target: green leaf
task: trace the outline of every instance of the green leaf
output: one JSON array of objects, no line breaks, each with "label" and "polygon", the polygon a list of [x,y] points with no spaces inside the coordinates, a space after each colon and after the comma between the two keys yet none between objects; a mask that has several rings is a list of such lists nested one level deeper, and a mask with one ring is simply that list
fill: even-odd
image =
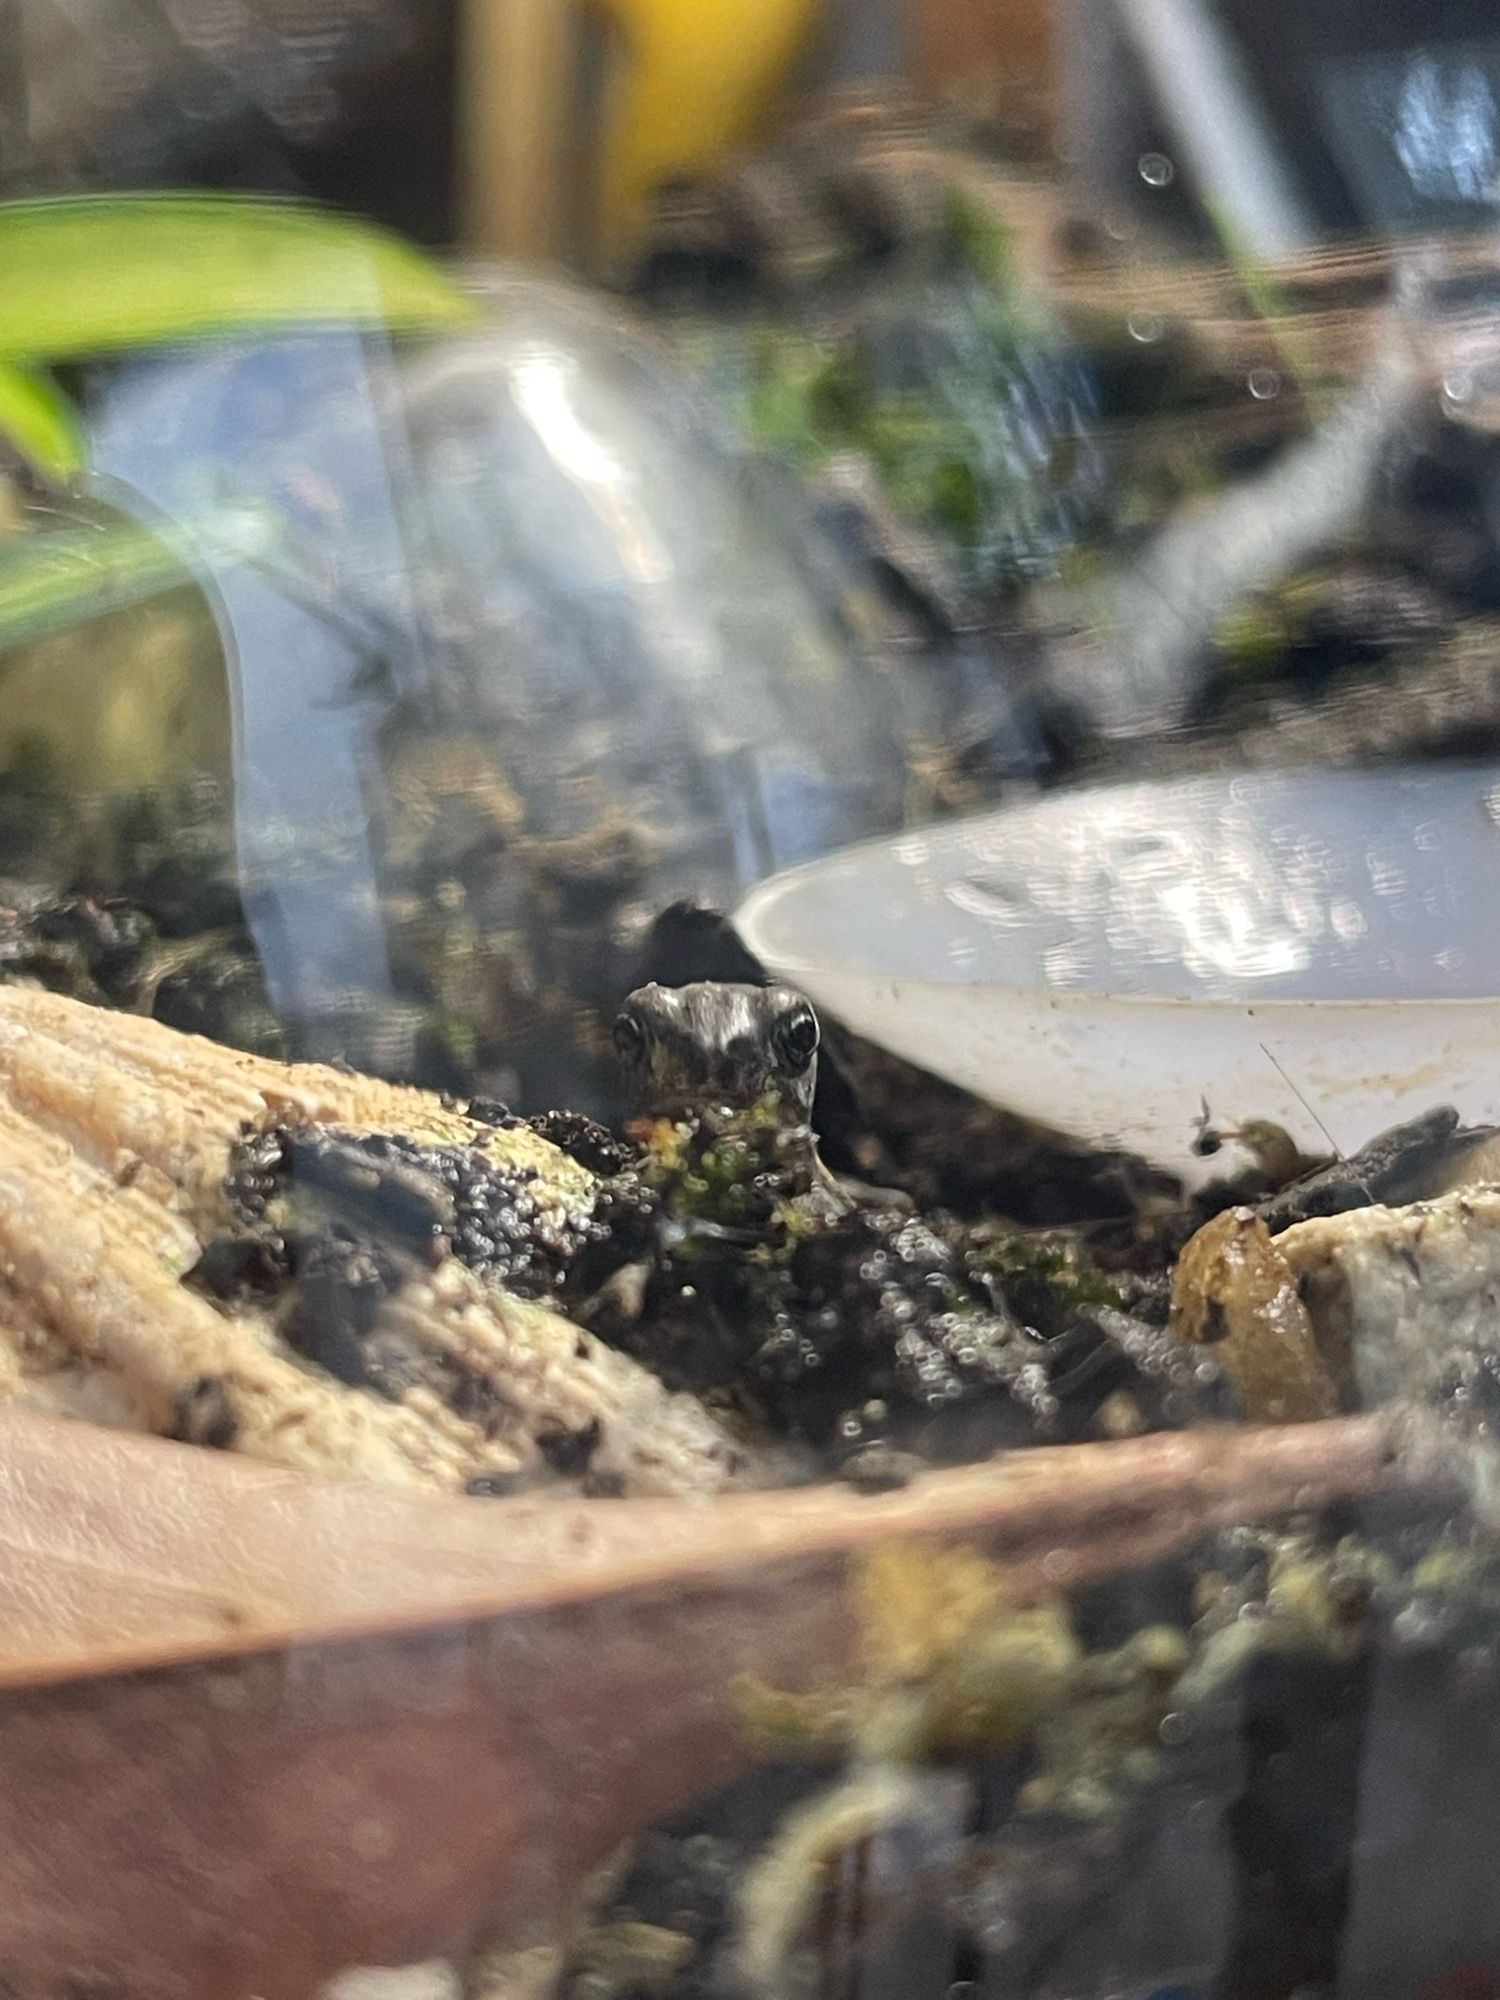
[{"label": "green leaf", "polygon": [[215,547],[222,556],[254,560],[263,557],[273,535],[268,523],[241,510],[225,511],[188,527],[156,530],[122,517],[43,532],[22,532],[0,539],[0,653],[82,622],[196,583],[195,562],[206,548]]},{"label": "green leaf", "polygon": [[363,222],[301,204],[205,195],[100,195],[0,203],[0,359],[49,361],[288,324],[377,324],[398,332],[477,324],[480,311],[433,261],[398,238]]},{"label": "green leaf", "polygon": [[135,523],[118,522],[51,533],[12,535],[0,544],[0,651],[193,581],[179,557],[160,538]]},{"label": "green leaf", "polygon": [[0,359],[0,440],[8,441],[38,474],[55,485],[72,483],[83,470],[86,450],[81,423],[71,404],[47,374]]}]

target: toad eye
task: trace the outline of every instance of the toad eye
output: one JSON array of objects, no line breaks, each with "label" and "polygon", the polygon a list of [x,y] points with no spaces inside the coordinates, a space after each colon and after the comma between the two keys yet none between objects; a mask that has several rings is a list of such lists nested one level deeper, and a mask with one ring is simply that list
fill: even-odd
[{"label": "toad eye", "polygon": [[612,1031],[614,1047],[622,1060],[632,1066],[639,1066],[645,1058],[648,1042],[647,1029],[634,1009],[626,1008],[616,1017]]},{"label": "toad eye", "polygon": [[777,1018],[771,1027],[769,1039],[773,1051],[781,1065],[789,1072],[795,1074],[807,1070],[817,1052],[820,1038],[818,1021],[811,1007],[805,1003],[800,1003]]}]

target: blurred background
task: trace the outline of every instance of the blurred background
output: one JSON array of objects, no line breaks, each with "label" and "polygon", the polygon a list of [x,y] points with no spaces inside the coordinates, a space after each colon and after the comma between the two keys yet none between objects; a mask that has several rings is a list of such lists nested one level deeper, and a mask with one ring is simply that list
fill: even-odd
[{"label": "blurred background", "polygon": [[[565,1108],[623,1121],[611,1019],[640,982],[778,976],[806,989],[824,1022],[813,1123],[830,1167],[915,1203],[811,1244],[805,1325],[758,1285],[769,1237],[662,1210],[649,1253],[669,1275],[723,1236],[735,1283],[700,1323],[798,1382],[834,1355],[908,1349],[914,1301],[967,1342],[937,1218],[994,1249],[984,1297],[1067,1296],[1161,1376],[1168,1260],[1193,1223],[1340,1155],[1333,1206],[1464,1121],[1499,1126],[1500,894],[1500,16],[1492,0],[0,0],[0,980],[35,984],[279,1058],[315,1057],[467,1098],[486,1124]],[[990,1843],[964,1887],[961,1948],[885,1888],[921,1841],[867,1878],[862,1839],[830,1875],[827,1992],[1033,1993],[1032,1948],[1056,1992],[1180,1996],[1164,1965],[1215,1967],[1212,1991],[1271,1997],[1496,1994],[1490,1567],[1471,1627],[1349,1565],[1315,1584],[1299,1552],[1285,1588],[1333,1649],[1311,1682],[1261,1654],[1232,1751],[1161,1719],[1159,1740],[1209,1771],[1143,1864],[1110,1834],[1081,1731],[1079,1844],[993,1844],[1030,1769],[1007,1748],[984,1766],[940,1868]],[[1402,1360],[1445,1466],[1494,1430],[1493,1277],[1477,1236],[1425,1266],[1393,1235],[1371,1287],[1414,1350],[1451,1315],[1453,1356]],[[652,1880],[613,1908],[718,1939],[728,1861]],[[1213,1269],[1290,1351],[1305,1295],[1265,1255],[1212,1245]],[[1086,1291],[1071,1241],[1008,1265],[1013,1231],[1063,1224],[1143,1286]],[[1263,1556],[1240,1539],[1204,1595],[1248,1632]],[[356,1347],[384,1293],[350,1253],[325,1310]],[[1133,1743],[1129,1684],[1079,1673],[1102,1742]],[[764,1841],[803,1779],[729,1800],[734,1840]],[[566,1991],[706,1991],[689,1956]],[[222,1384],[204,1374],[175,1406],[180,1434],[223,1443]],[[1150,1572],[1139,1616],[1187,1624],[1188,1580]],[[871,1911],[886,1940],[866,1961],[834,1950],[839,1911]],[[67,1706],[65,1769],[90,1788],[102,1738]],[[535,1439],[560,1477],[600,1442],[599,1422]],[[1100,1598],[1080,1610],[1090,1655],[1138,1633]],[[855,1433],[890,1414],[862,1359]],[[65,1546],[109,1510],[91,1470]],[[1378,1659],[1360,1636],[1374,1602],[1400,1642]],[[636,1269],[631,1206],[598,1208]],[[1425,1986],[1466,1938],[1486,1965]],[[1229,1325],[1205,1288],[1202,1340]]]},{"label": "blurred background", "polygon": [[[785,867],[1090,780],[1487,758],[1499,745],[1494,214],[1500,170],[1500,34],[1484,5],[1187,0],[0,0],[0,961],[24,976],[276,1053],[313,1054],[518,1103],[616,1110],[604,1022],[642,973],[684,977],[735,961],[709,920]],[[1421,974],[1439,997],[1467,975],[1459,955]]]}]

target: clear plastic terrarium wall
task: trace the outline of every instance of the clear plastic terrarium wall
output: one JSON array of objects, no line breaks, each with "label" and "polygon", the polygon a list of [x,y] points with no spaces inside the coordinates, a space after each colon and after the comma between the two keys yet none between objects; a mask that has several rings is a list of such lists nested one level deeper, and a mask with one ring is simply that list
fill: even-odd
[{"label": "clear plastic terrarium wall", "polygon": [[[328,1055],[438,1085],[482,1088],[530,1104],[607,1102],[609,1068],[596,1021],[623,993],[643,924],[676,896],[727,902],[768,872],[895,823],[901,796],[902,683],[863,637],[858,593],[791,486],[744,455],[642,335],[566,284],[502,273],[485,282],[486,327],[472,336],[396,349],[364,333],[325,330],[155,353],[95,371],[88,396],[97,489],[126,515],[163,526],[190,560],[217,616],[229,696],[229,780],[236,876],[273,1009],[293,1051]],[[200,682],[204,707],[222,706],[217,667]],[[159,787],[192,775],[154,771]]]}]

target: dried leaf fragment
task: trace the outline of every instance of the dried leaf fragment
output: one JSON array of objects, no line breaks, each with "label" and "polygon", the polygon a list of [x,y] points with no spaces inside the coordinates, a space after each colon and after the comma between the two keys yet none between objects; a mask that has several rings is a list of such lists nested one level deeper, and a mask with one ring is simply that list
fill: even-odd
[{"label": "dried leaf fragment", "polygon": [[1184,1249],[1175,1274],[1170,1323],[1174,1336],[1188,1344],[1213,1346],[1215,1356],[1238,1389],[1245,1416],[1250,1422],[1304,1422],[1335,1414],[1340,1400],[1334,1377],[1319,1350],[1310,1317],[1288,1263],[1263,1222],[1248,1208],[1235,1208],[1216,1217],[1197,1232]]}]

